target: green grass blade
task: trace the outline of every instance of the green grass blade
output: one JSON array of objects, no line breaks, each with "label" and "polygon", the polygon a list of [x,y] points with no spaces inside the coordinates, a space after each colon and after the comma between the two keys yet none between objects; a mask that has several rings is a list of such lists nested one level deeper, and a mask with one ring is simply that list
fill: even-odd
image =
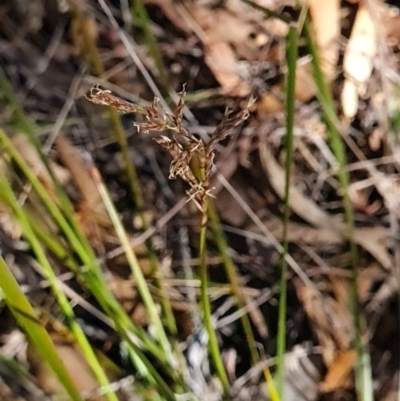
[{"label": "green grass blade", "polygon": [[[224,367],[219,348],[217,338],[212,320],[211,306],[208,294],[208,286],[209,282],[208,273],[208,268],[206,260],[206,236],[207,226],[206,222],[201,227],[200,231],[199,246],[200,270],[200,306],[203,313],[203,321],[205,329],[208,335],[208,343],[210,355],[218,376],[224,389],[226,396],[229,396],[229,381]],[[205,211],[208,209],[208,205],[209,200],[205,198],[203,207]]]},{"label": "green grass blade", "polygon": [[129,242],[129,239],[120,219],[113,203],[103,182],[96,168],[92,168],[92,176],[96,184],[105,206],[108,212],[127,259],[128,263],[130,267],[138,289],[150,319],[151,323],[154,327],[155,334],[162,347],[164,353],[167,359],[172,360],[171,346],[168,340],[155,304],[135,254]]},{"label": "green grass blade", "polygon": [[133,0],[131,8],[131,12],[134,18],[134,23],[142,30],[144,42],[149,52],[150,57],[153,59],[158,72],[158,80],[161,86],[161,92],[164,96],[168,96],[169,83],[168,82],[168,73],[163,61],[161,54],[159,50],[158,45],[150,29],[150,24],[152,23],[150,20],[145,7],[142,0]]},{"label": "green grass blade", "polygon": [[291,26],[288,33],[286,43],[286,59],[287,69],[285,89],[285,111],[286,133],[284,138],[285,160],[285,188],[283,202],[284,212],[283,210],[282,224],[283,228],[282,241],[283,254],[281,256],[281,268],[279,290],[278,330],[277,335],[277,364],[276,379],[278,393],[281,399],[283,395],[284,356],[286,349],[286,324],[287,302],[287,266],[286,255],[288,251],[287,231],[289,222],[290,212],[289,198],[290,196],[290,174],[292,161],[293,141],[294,114],[295,108],[295,91],[296,65],[298,52],[297,37],[297,31],[295,27]]},{"label": "green grass blade", "polygon": [[33,308],[19,287],[17,282],[11,273],[7,265],[2,256],[0,256],[0,287],[4,295],[5,301],[19,324],[31,340],[39,354],[49,365],[54,373],[73,401],[84,401],[68,373],[63,363],[58,355],[54,345],[48,333],[40,323]]},{"label": "green grass blade", "polygon": [[367,344],[363,339],[363,334],[365,322],[359,310],[357,285],[358,277],[358,254],[356,245],[350,236],[354,228],[353,209],[348,193],[349,181],[349,176],[346,168],[346,156],[345,149],[339,129],[339,122],[336,114],[333,100],[322,70],[317,47],[313,38],[309,21],[305,21],[304,31],[309,51],[312,57],[312,63],[314,78],[317,88],[317,95],[321,105],[332,151],[338,163],[338,169],[337,174],[339,181],[343,199],[343,203],[345,215],[346,233],[342,234],[347,234],[350,248],[350,263],[352,270],[352,275],[350,283],[350,292],[355,333],[354,340],[354,344],[357,352],[356,375],[356,387],[360,401],[373,401],[373,385],[370,358]]},{"label": "green grass blade", "polygon": [[[0,199],[12,210],[18,221],[25,237],[29,243],[39,263],[42,273],[48,281],[54,295],[68,323],[69,327],[82,351],[88,364],[98,381],[99,385],[106,389],[109,388],[109,382],[105,373],[100,365],[94,352],[81,327],[76,322],[73,310],[67,298],[62,291],[59,284],[56,276],[45,254],[41,245],[36,237],[34,232],[24,211],[19,204],[8,183],[4,178],[0,176],[0,186],[1,190]],[[118,401],[114,392],[106,391],[105,395],[109,401]]]},{"label": "green grass blade", "polygon": [[[208,212],[208,216],[217,247],[229,281],[230,283],[232,293],[235,297],[238,308],[243,308],[245,305],[242,295],[238,275],[234,264],[228,253],[228,246],[220,225],[220,223],[215,208],[211,199],[209,199]],[[248,314],[244,314],[241,318],[241,322],[249,349],[253,366],[260,360],[256,343]],[[267,366],[263,369],[267,387],[267,391],[272,401],[280,401],[280,399],[274,382],[269,368]]]},{"label": "green grass blade", "polygon": [[[208,209],[208,216],[217,247],[229,281],[231,286],[232,292],[234,294],[238,308],[244,307],[243,297],[241,292],[239,278],[234,264],[228,253],[228,245],[222,231],[218,217],[212,200],[210,198]],[[252,363],[255,364],[259,361],[259,356],[251,325],[248,314],[244,314],[241,318],[242,325],[248,345],[251,357]]]},{"label": "green grass blade", "polygon": [[1,67],[0,69],[0,94],[5,100],[6,105],[10,108],[15,121],[15,127],[19,129],[23,132],[33,135],[32,123],[25,115],[14,93],[12,88],[5,75]]}]

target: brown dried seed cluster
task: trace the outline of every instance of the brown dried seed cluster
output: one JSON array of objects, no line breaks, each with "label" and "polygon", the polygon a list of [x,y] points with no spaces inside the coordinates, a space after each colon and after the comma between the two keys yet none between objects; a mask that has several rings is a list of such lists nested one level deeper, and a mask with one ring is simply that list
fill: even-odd
[{"label": "brown dried seed cluster", "polygon": [[[156,97],[150,106],[144,107],[128,102],[114,95],[110,91],[94,86],[86,97],[92,103],[110,106],[119,111],[126,113],[137,113],[145,116],[145,121],[134,123],[137,128],[145,132],[154,131],[170,131],[170,137],[162,135],[154,140],[171,154],[172,159],[169,178],[174,179],[179,176],[190,185],[188,193],[189,199],[194,201],[196,205],[203,214],[205,213],[205,200],[210,194],[209,181],[213,164],[215,145],[229,135],[231,130],[245,120],[249,115],[248,108],[235,114],[227,113],[212,135],[210,140],[207,144],[198,139],[183,126],[183,116],[185,89],[179,95],[179,101],[173,114],[160,111],[159,102]],[[190,167],[190,163],[193,157],[197,158],[201,171],[194,173]],[[251,100],[248,106],[253,102]]]},{"label": "brown dried seed cluster", "polygon": [[141,113],[144,111],[142,107],[139,106],[124,100],[114,95],[113,95],[111,91],[102,89],[98,86],[94,86],[86,96],[88,100],[95,104],[106,105],[112,107],[117,110],[121,112],[128,113]]}]

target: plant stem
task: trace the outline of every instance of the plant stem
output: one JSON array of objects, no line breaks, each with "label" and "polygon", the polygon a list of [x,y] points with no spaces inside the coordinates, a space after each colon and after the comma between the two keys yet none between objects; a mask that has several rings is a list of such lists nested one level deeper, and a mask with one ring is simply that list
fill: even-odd
[{"label": "plant stem", "polygon": [[339,129],[339,124],[331,94],[322,70],[317,47],[314,40],[308,20],[305,20],[304,31],[309,51],[312,57],[312,63],[314,78],[317,88],[317,95],[321,105],[332,151],[338,163],[338,168],[337,175],[339,180],[344,210],[346,230],[342,233],[348,241],[350,249],[350,265],[352,270],[352,274],[350,282],[350,299],[355,331],[354,340],[354,344],[357,352],[356,377],[356,386],[360,401],[373,401],[372,375],[371,371],[370,358],[367,345],[364,341],[362,335],[364,324],[364,319],[359,309],[357,284],[358,280],[358,256],[357,247],[353,239],[352,234],[354,227],[353,209],[348,192],[350,179],[346,167],[347,162],[345,149]]},{"label": "plant stem", "polygon": [[[216,211],[212,201],[209,199],[208,210],[208,216],[218,250],[230,284],[233,295],[234,294],[237,306],[239,309],[244,307],[245,303],[240,286],[240,283],[237,271],[235,266],[227,251],[228,246],[224,237]],[[243,329],[247,341],[253,365],[259,362],[259,356],[250,321],[248,314],[247,313],[240,317]]]},{"label": "plant stem", "polygon": [[207,218],[208,203],[209,203],[207,195],[203,201],[203,213],[200,232],[199,247],[200,271],[200,280],[201,284],[200,293],[200,302],[203,315],[204,326],[209,338],[209,352],[220,380],[224,389],[225,394],[229,397],[229,381],[223,365],[216,335],[212,319],[211,307],[208,295],[208,268],[206,260],[206,244]]},{"label": "plant stem", "polygon": [[284,147],[286,152],[285,161],[285,189],[283,201],[284,211],[282,219],[283,232],[282,237],[281,272],[280,276],[279,293],[278,327],[277,338],[277,371],[276,373],[278,394],[282,400],[283,395],[284,363],[284,356],[286,349],[286,324],[287,302],[287,266],[286,255],[288,251],[287,231],[289,222],[290,210],[289,200],[290,194],[290,175],[292,156],[293,138],[294,113],[296,68],[297,54],[297,32],[295,27],[291,26],[287,35],[286,50],[287,72],[285,94],[285,109],[286,131]]}]

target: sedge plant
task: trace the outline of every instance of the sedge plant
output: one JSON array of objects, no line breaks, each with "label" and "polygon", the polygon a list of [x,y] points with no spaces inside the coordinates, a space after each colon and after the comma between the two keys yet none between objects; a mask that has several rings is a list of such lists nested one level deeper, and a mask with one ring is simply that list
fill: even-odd
[{"label": "sedge plant", "polygon": [[229,396],[229,381],[222,362],[212,318],[211,306],[208,294],[208,273],[206,243],[206,236],[209,208],[209,198],[211,194],[210,179],[212,171],[216,144],[228,136],[232,128],[244,121],[249,115],[247,108],[234,114],[226,113],[221,123],[217,126],[208,143],[203,142],[188,131],[183,124],[184,90],[179,94],[179,100],[174,114],[161,111],[156,97],[150,106],[144,107],[128,102],[116,96],[109,91],[94,87],[87,96],[88,100],[96,104],[110,106],[121,112],[138,114],[144,116],[145,122],[135,122],[136,127],[144,132],[155,131],[168,131],[170,135],[161,135],[154,140],[172,156],[168,178],[173,179],[179,176],[189,185],[188,196],[195,204],[200,215],[199,256],[199,273],[201,285],[200,290],[200,304],[203,315],[204,326],[208,336],[210,357],[227,396]]}]

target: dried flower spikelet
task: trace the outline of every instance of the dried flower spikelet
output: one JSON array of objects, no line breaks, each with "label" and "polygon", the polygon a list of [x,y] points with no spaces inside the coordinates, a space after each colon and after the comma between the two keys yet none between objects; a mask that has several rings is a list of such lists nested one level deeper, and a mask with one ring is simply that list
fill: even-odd
[{"label": "dried flower spikelet", "polygon": [[183,111],[185,103],[184,104],[184,99],[186,94],[185,87],[186,86],[184,83],[182,91],[178,93],[179,98],[175,111],[174,115],[170,117],[173,119],[174,124],[178,127],[184,126],[183,125]]},{"label": "dried flower spikelet", "polygon": [[211,154],[214,150],[217,143],[225,139],[231,133],[231,129],[239,125],[249,117],[249,113],[247,107],[246,109],[233,114],[228,110],[225,111],[224,118],[216,128],[212,134],[210,142],[207,145],[207,154]]},{"label": "dried flower spikelet", "polygon": [[[137,129],[145,132],[170,130],[170,137],[162,135],[154,140],[172,156],[169,178],[173,179],[179,176],[191,186],[188,192],[189,200],[193,200],[200,211],[204,212],[205,199],[210,195],[209,180],[212,170],[216,144],[230,135],[232,129],[248,118],[249,114],[248,108],[253,104],[255,99],[250,98],[246,109],[236,113],[226,112],[222,121],[216,128],[207,145],[201,140],[197,138],[184,127],[183,119],[185,85],[179,95],[177,106],[173,114],[161,111],[159,105],[159,99],[155,97],[151,105],[144,107],[128,102],[114,95],[110,91],[94,86],[86,97],[92,103],[110,106],[121,112],[130,113],[138,113],[145,116],[146,122],[133,122]],[[190,161],[196,155],[203,173],[202,178],[197,178],[190,168]]]},{"label": "dried flower spikelet", "polygon": [[112,94],[111,90],[103,90],[98,85],[91,88],[90,92],[86,95],[86,99],[95,104],[97,104],[109,106],[121,112],[126,113],[144,113],[144,109],[140,106],[122,99]]}]

